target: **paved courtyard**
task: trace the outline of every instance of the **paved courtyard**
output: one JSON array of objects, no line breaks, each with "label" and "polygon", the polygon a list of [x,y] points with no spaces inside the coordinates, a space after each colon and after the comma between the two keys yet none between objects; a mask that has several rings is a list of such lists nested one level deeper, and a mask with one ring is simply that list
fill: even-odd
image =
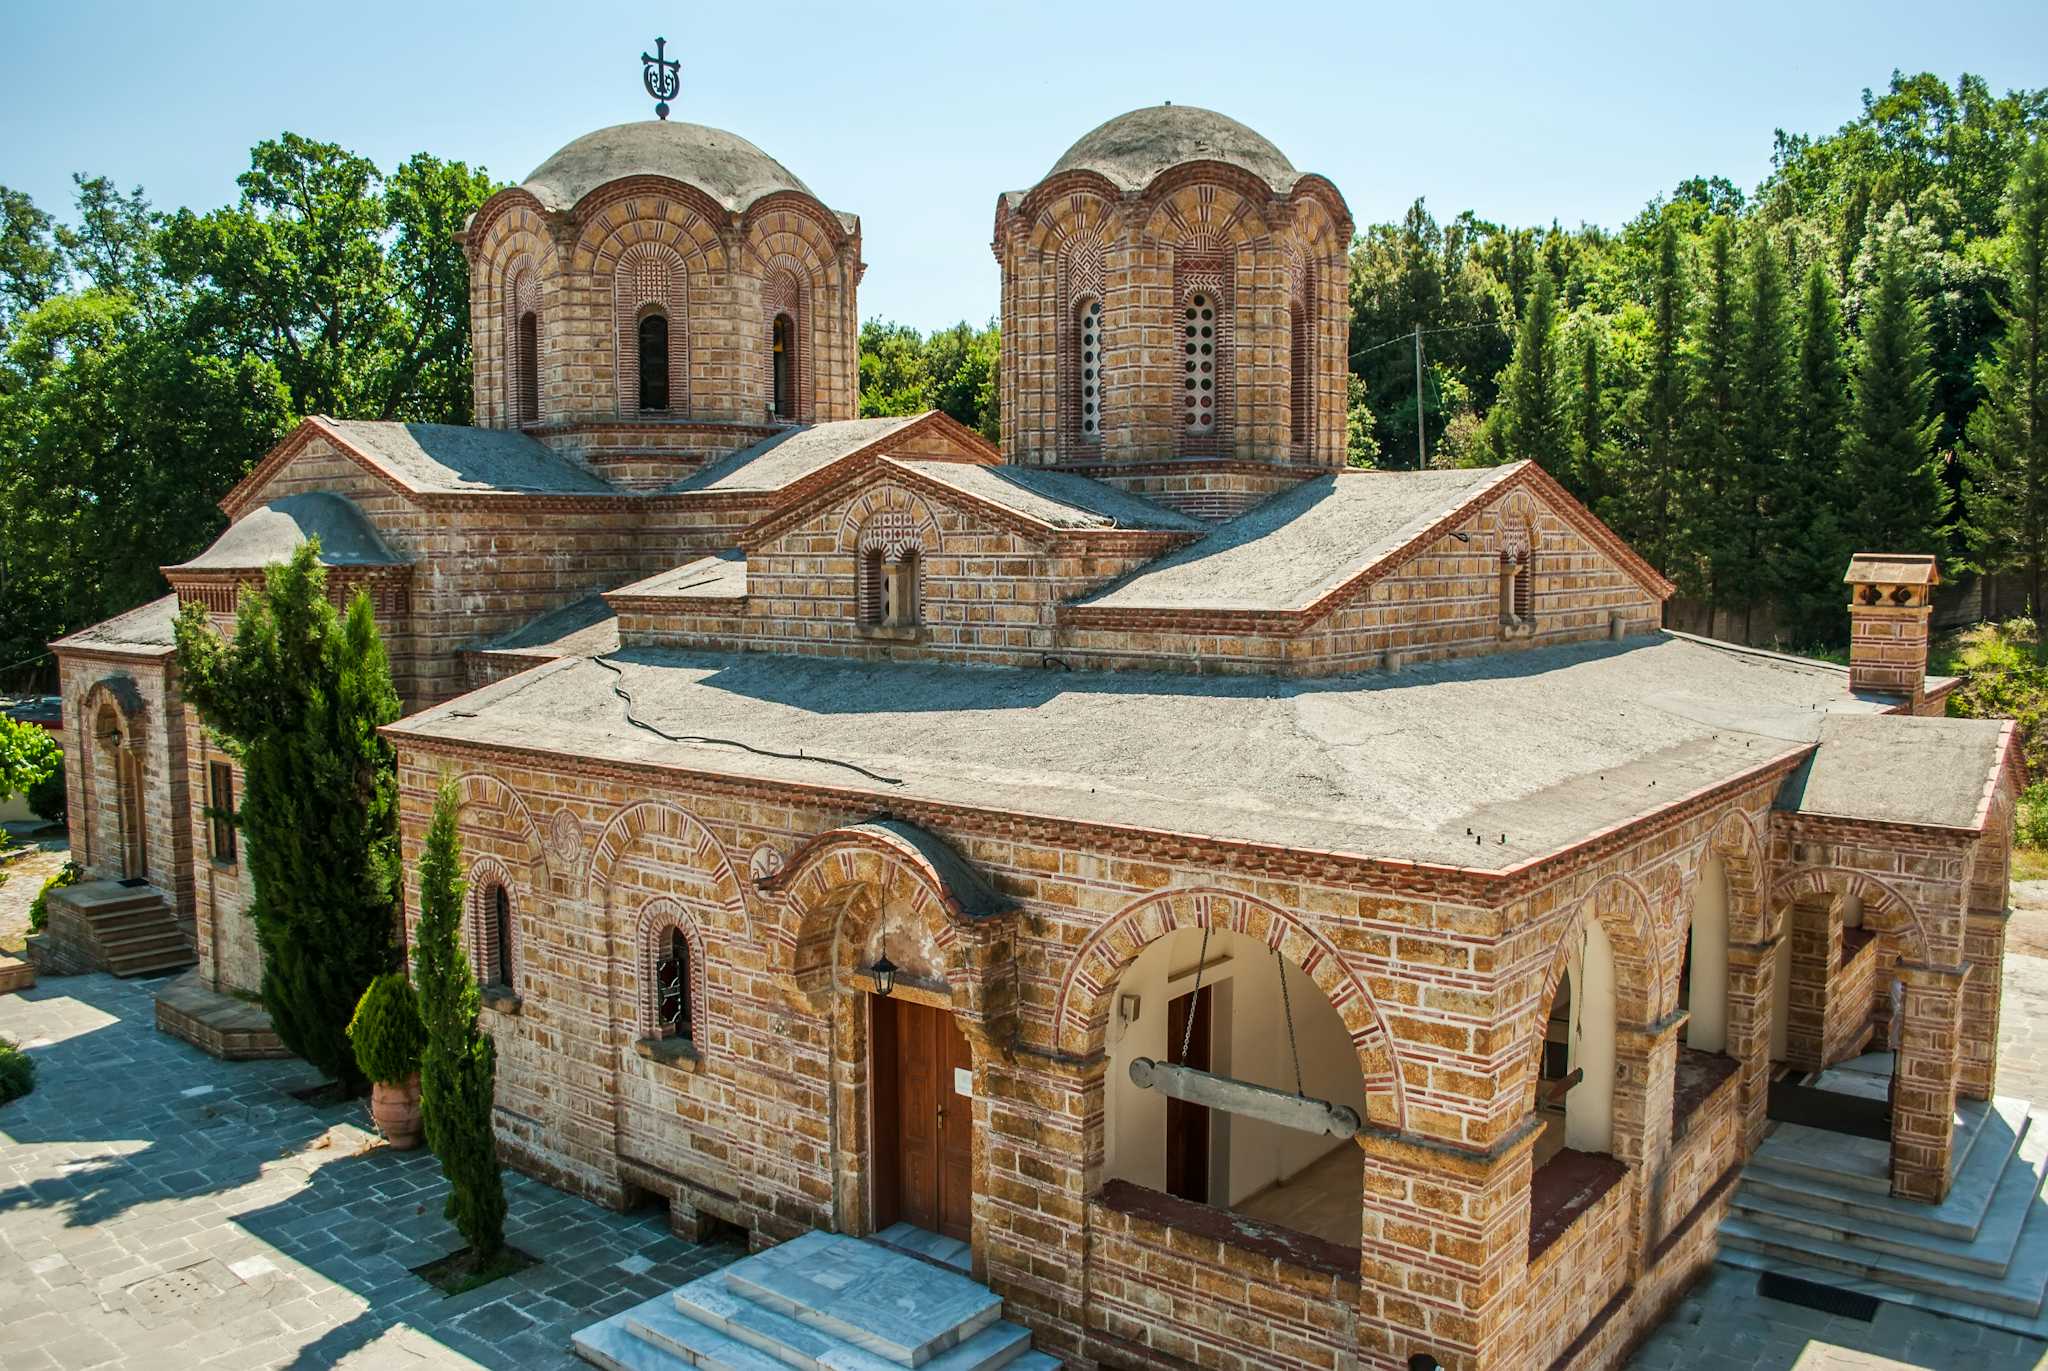
[{"label": "paved courtyard", "polygon": [[0,1033],[29,1046],[39,1066],[36,1092],[0,1110],[0,1366],[7,1371],[181,1371],[185,1368],[510,1368],[567,1371],[569,1332],[740,1256],[738,1248],[693,1246],[670,1235],[660,1214],[617,1215],[508,1171],[509,1239],[542,1264],[464,1295],[446,1298],[408,1270],[461,1244],[440,1213],[445,1189],[432,1155],[383,1148],[360,1104],[315,1110],[288,1093],[315,1080],[302,1062],[221,1063],[153,1029],[154,983],[90,976],[48,979],[32,991],[0,997]]}]

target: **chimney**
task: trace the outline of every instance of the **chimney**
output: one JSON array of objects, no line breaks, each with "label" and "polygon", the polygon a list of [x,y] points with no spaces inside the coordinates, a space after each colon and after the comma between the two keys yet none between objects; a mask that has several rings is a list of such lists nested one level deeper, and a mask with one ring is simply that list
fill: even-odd
[{"label": "chimney", "polygon": [[1853,694],[1899,698],[1915,707],[1922,695],[1928,662],[1932,588],[1941,581],[1932,555],[1896,555],[1855,553],[1844,579],[1850,590],[1849,610],[1851,622],[1850,687]]}]

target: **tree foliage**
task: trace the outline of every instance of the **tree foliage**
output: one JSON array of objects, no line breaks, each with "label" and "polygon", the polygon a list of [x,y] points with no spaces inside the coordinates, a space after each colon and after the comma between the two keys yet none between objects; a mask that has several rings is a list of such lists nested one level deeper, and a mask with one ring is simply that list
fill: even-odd
[{"label": "tree foliage", "polygon": [[860,410],[861,417],[912,415],[936,408],[993,442],[1000,439],[999,369],[1000,335],[994,324],[978,330],[964,322],[926,336],[904,325],[871,320],[862,326],[859,342]]},{"label": "tree foliage", "polygon": [[241,601],[232,641],[224,641],[199,604],[187,604],[176,622],[176,658],[187,699],[244,771],[239,825],[254,889],[249,909],[263,954],[262,999],[284,1045],[338,1081],[358,1090],[364,1083],[347,1037],[347,1026],[367,984],[393,963],[397,842],[395,753],[377,729],[398,717],[399,703],[366,593],[357,592],[344,618],[329,601],[316,540],[310,540],[285,565],[267,569],[264,587]]},{"label": "tree foliage", "polygon": [[61,773],[63,758],[61,746],[53,735],[41,727],[0,714],[0,804],[18,794],[27,794],[54,773]]},{"label": "tree foliage", "polygon": [[429,1146],[440,1161],[450,1189],[443,1212],[468,1243],[473,1265],[483,1267],[503,1249],[506,1202],[496,1157],[492,1115],[495,1079],[495,1055],[493,1041],[477,1027],[480,993],[471,964],[461,945],[461,913],[466,883],[461,875],[457,793],[452,781],[443,781],[418,866],[420,909],[413,958],[419,1010],[425,1036],[421,1065],[422,1116]]}]

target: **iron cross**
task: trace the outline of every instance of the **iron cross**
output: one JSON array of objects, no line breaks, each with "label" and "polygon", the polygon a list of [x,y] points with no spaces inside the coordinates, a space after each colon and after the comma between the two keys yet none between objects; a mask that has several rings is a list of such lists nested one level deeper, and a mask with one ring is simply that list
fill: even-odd
[{"label": "iron cross", "polygon": [[679,93],[679,59],[671,60],[665,58],[665,38],[657,37],[655,55],[641,54],[644,67],[643,82],[648,94],[656,100],[655,111],[659,119],[666,120],[670,111],[668,101]]}]

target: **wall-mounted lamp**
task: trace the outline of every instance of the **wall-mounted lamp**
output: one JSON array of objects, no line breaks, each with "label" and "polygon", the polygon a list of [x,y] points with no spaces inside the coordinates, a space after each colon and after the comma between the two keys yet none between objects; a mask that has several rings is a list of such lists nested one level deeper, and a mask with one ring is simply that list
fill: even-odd
[{"label": "wall-mounted lamp", "polygon": [[1138,1021],[1141,1011],[1141,997],[1134,994],[1121,994],[1118,998],[1118,1015],[1120,1022],[1126,1025]]}]

